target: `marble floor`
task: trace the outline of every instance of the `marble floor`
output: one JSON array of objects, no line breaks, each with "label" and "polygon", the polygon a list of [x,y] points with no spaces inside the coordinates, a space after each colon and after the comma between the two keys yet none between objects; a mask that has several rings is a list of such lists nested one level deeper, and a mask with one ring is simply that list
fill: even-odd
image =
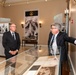
[{"label": "marble floor", "polygon": [[0,57],[0,62],[4,61],[6,59],[4,57]]}]

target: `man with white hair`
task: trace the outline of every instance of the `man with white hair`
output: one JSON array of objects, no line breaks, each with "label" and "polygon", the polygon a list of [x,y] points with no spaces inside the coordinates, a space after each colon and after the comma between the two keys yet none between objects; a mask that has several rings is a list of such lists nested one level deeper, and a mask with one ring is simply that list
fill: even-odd
[{"label": "man with white hair", "polygon": [[66,43],[64,42],[69,42],[73,44],[76,44],[76,39],[72,37],[69,37],[65,32],[61,32],[61,25],[59,23],[55,23],[51,25],[51,30],[49,35],[48,44],[49,55],[59,54],[58,53],[57,49],[58,50],[60,48],[61,48],[61,52],[60,50],[61,55],[60,60],[62,65],[66,60],[67,62],[68,52],[68,51],[66,47]]}]

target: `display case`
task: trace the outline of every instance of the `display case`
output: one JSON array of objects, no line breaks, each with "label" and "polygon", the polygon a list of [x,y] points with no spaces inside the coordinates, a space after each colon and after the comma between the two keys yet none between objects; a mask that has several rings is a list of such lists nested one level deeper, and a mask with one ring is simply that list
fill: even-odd
[{"label": "display case", "polygon": [[3,33],[9,31],[9,23],[5,22],[7,23],[0,23],[0,56],[5,56],[4,51],[4,49],[2,45],[2,41]]},{"label": "display case", "polygon": [[[8,73],[8,75],[12,75],[11,74],[15,69],[15,75],[44,75],[45,72],[45,74],[46,75],[46,73],[49,73],[47,75],[60,75],[60,55],[61,54],[57,55],[48,56],[48,46],[46,45],[47,46],[42,46],[38,45],[40,46],[33,47],[20,53],[16,56],[15,55],[16,59],[16,66],[14,69],[11,65],[13,64],[12,63],[8,64],[6,68],[5,67],[6,62],[11,62],[9,61],[13,58],[11,58],[2,62],[0,62],[0,75],[5,75],[5,71],[9,72]],[[60,53],[60,50],[59,51]],[[44,74],[41,74],[42,73]]]}]

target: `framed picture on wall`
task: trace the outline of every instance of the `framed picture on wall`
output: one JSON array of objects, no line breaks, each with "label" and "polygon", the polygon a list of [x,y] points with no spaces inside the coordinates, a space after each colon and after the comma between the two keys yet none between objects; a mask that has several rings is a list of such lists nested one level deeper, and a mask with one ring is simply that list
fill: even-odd
[{"label": "framed picture on wall", "polygon": [[0,23],[0,34],[4,34],[2,33],[9,31],[9,23]]},{"label": "framed picture on wall", "polygon": [[25,37],[31,39],[37,39],[38,41],[38,10],[34,10],[36,11],[26,11],[25,14],[25,29],[24,27],[25,31]]}]

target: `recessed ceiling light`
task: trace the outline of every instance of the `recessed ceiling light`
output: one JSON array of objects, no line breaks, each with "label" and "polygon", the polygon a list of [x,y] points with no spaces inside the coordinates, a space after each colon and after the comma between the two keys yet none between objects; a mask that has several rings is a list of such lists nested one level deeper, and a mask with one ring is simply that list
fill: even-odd
[{"label": "recessed ceiling light", "polygon": [[48,0],[44,0],[46,1]]},{"label": "recessed ceiling light", "polygon": [[12,6],[10,4],[7,6]]}]

